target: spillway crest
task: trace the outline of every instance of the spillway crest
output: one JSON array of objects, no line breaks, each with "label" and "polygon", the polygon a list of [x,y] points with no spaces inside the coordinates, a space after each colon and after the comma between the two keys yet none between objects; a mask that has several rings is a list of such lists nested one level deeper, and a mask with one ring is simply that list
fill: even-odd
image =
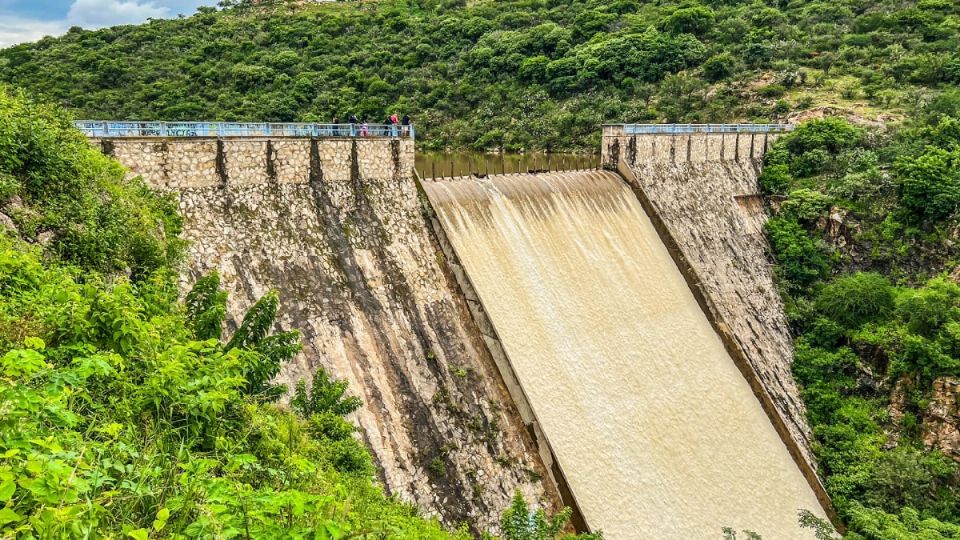
[{"label": "spillway crest", "polygon": [[797,510],[808,509],[822,515],[820,504],[696,301],[635,195],[615,173],[596,171],[424,182],[425,190],[502,343],[510,363],[591,530],[603,529],[609,539],[646,538],[681,539],[721,537],[721,527],[754,530],[765,538],[809,538],[797,525]]}]

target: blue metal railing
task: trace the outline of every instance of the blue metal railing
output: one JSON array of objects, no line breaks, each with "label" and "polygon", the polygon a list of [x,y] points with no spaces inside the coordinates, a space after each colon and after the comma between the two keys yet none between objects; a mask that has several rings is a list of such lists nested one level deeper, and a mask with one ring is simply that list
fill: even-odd
[{"label": "blue metal railing", "polygon": [[611,127],[623,127],[625,134],[675,134],[698,133],[776,133],[790,131],[794,128],[794,124],[607,124]]},{"label": "blue metal railing", "polygon": [[89,137],[363,137],[367,136],[374,137],[415,138],[414,125],[376,124],[331,124],[309,123],[258,123],[236,122],[175,122],[99,121],[82,120],[74,122],[75,126]]}]

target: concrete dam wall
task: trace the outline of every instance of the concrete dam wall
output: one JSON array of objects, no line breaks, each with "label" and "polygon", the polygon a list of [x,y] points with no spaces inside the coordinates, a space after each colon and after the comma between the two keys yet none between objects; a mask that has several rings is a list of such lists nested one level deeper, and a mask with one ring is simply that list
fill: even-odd
[{"label": "concrete dam wall", "polygon": [[412,141],[367,138],[354,140],[268,139],[116,139],[96,142],[154,186],[177,192],[191,251],[183,286],[187,287],[202,273],[217,269],[230,296],[228,320],[235,324],[255,300],[272,288],[279,289],[281,301],[280,326],[301,331],[305,350],[279,375],[284,383],[310,379],[318,366],[350,382],[348,391],[364,400],[354,419],[382,471],[381,478],[387,490],[454,525],[467,522],[476,530],[492,529],[517,488],[541,506],[556,509],[561,501],[452,278],[425,224],[414,180]]},{"label": "concrete dam wall", "polygon": [[350,391],[365,403],[354,419],[378,463],[385,488],[452,525],[467,522],[474,531],[493,529],[515,489],[548,510],[572,505],[578,529],[604,530],[608,538],[718,538],[722,526],[753,529],[769,538],[798,538],[796,510],[804,507],[819,513],[830,507],[814,472],[802,406],[790,372],[790,337],[768,263],[756,177],[769,137],[762,135],[631,135],[610,126],[604,130],[603,161],[618,172],[512,175],[419,183],[413,175],[413,141],[382,138],[96,138],[94,142],[153,186],[177,193],[191,248],[182,283],[185,289],[202,273],[218,269],[230,294],[228,323],[235,325],[253,302],[272,287],[281,293],[280,327],[302,332],[304,351],[280,373],[281,382],[309,381],[318,366],[350,382]]},{"label": "concrete dam wall", "polygon": [[449,239],[503,345],[519,384],[546,438],[587,525],[613,539],[646,538],[681,539],[718,537],[723,526],[753,530],[768,538],[802,538],[796,510],[804,508],[824,515],[816,494],[714,330],[634,193],[617,173],[599,172],[512,175],[428,182],[423,185]]}]

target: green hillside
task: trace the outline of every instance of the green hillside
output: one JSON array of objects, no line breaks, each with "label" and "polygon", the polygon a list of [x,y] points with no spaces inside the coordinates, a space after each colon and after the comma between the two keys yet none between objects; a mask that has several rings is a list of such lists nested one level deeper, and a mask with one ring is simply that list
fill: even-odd
[{"label": "green hillside", "polygon": [[960,381],[960,288],[957,271],[960,254],[956,241],[960,203],[960,92],[954,91],[940,97],[898,130],[858,127],[836,117],[810,122],[778,140],[768,154],[761,178],[773,214],[766,227],[776,261],[775,271],[796,340],[793,370],[806,406],[823,481],[850,532],[848,539],[873,540],[960,538],[960,454],[945,440],[930,436],[960,422],[960,415],[936,413],[951,399],[950,381]]},{"label": "green hillside", "polygon": [[326,121],[354,113],[377,123],[390,112],[409,113],[419,125],[423,147],[597,149],[599,123],[606,121],[723,122],[779,120],[796,111],[840,109],[867,119],[895,118],[929,101],[939,88],[960,82],[960,7],[952,0],[735,1],[523,0],[464,2],[384,0],[372,2],[237,5],[218,11],[208,7],[192,17],[92,31],[72,30],[66,36],[0,50],[0,78],[62,103],[79,117],[99,119]]}]

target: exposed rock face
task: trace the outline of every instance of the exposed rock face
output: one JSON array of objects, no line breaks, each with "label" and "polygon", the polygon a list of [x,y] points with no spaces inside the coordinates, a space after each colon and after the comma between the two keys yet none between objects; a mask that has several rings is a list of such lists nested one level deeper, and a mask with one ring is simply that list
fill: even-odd
[{"label": "exposed rock face", "polygon": [[773,135],[759,134],[627,135],[608,125],[603,137],[603,164],[615,168],[621,157],[631,169],[638,185],[676,242],[707,300],[707,307],[722,328],[726,328],[746,357],[808,463],[815,463],[809,447],[811,434],[805,420],[805,410],[791,371],[793,355],[792,342],[781,299],[774,285],[768,246],[763,230],[766,217],[757,180],[761,158]]},{"label": "exposed rock face", "polygon": [[933,381],[930,403],[923,415],[923,441],[926,447],[938,449],[955,460],[960,462],[960,378],[952,377],[942,377]]},{"label": "exposed rock face", "polygon": [[279,289],[281,301],[280,327],[301,330],[305,350],[281,371],[280,380],[290,384],[301,378],[308,380],[319,366],[350,382],[349,391],[359,396],[365,405],[354,416],[381,469],[386,489],[453,524],[467,522],[476,530],[491,529],[517,489],[544,506],[556,508],[560,501],[547,473],[451,277],[445,274],[441,257],[423,217],[412,175],[413,142],[382,139],[357,140],[207,141],[117,141],[111,143],[112,154],[157,186],[177,190],[191,248],[187,286],[200,274],[217,269],[230,296],[228,319],[235,323],[255,300],[272,288]]},{"label": "exposed rock face", "polygon": [[12,231],[15,235],[18,231],[16,225],[12,219],[4,213],[0,212],[0,231],[7,230]]}]

